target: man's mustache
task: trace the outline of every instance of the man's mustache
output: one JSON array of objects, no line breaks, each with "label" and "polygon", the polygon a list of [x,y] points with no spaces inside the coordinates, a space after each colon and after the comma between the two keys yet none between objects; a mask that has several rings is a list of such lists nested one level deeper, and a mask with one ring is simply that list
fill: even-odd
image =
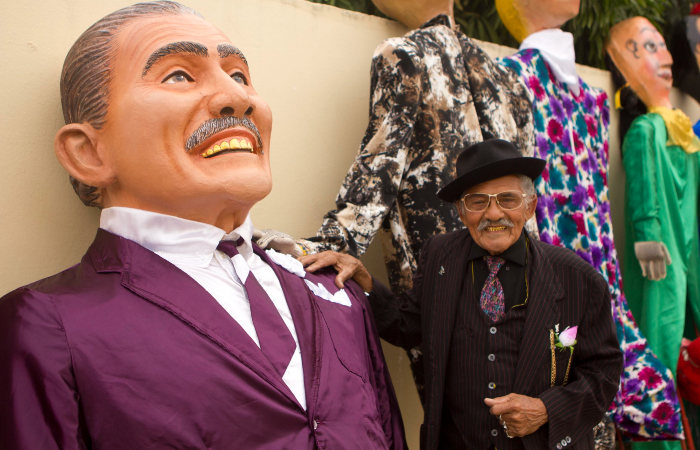
[{"label": "man's mustache", "polygon": [[241,118],[227,115],[222,117],[214,118],[210,119],[205,122],[190,136],[186,142],[186,150],[188,152],[199,145],[213,135],[225,130],[241,126],[253,132],[257,140],[257,145],[261,152],[264,150],[259,132],[255,124],[249,118],[245,117]]},{"label": "man's mustache", "polygon": [[477,227],[477,231],[482,231],[488,227],[504,226],[514,228],[514,224],[508,219],[504,217],[496,221],[491,221],[487,219],[482,220]]}]

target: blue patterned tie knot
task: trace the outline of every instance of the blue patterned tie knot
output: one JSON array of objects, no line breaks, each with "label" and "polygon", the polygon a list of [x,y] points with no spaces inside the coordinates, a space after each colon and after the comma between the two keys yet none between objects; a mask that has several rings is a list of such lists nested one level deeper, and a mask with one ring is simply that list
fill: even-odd
[{"label": "blue patterned tie knot", "polygon": [[505,262],[503,258],[492,256],[485,256],[484,258],[487,263],[490,272],[489,277],[496,275]]}]

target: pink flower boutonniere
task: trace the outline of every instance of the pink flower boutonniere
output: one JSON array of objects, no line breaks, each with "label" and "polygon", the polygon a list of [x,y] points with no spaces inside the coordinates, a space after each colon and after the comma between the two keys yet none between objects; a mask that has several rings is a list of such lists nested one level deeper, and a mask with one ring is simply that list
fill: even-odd
[{"label": "pink flower boutonniere", "polygon": [[573,348],[577,341],[576,339],[578,326],[572,327],[568,327],[560,333],[558,331],[558,323],[555,327],[555,347],[559,348],[561,352],[568,347],[573,353]]}]

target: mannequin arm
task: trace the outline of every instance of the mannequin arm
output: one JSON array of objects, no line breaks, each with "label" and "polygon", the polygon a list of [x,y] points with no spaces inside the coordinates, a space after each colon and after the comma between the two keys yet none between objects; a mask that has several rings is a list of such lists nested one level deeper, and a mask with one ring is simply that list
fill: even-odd
[{"label": "mannequin arm", "polygon": [[634,236],[627,236],[637,242],[663,242],[659,214],[660,208],[659,204],[656,161],[657,146],[654,125],[651,119],[646,115],[640,117],[635,120],[624,138],[623,149],[623,162],[627,179],[627,198],[628,214],[633,226]]}]

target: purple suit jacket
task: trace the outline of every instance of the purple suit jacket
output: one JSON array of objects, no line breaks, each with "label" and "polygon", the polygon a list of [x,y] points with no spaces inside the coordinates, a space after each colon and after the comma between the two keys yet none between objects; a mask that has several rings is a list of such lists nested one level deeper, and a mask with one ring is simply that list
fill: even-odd
[{"label": "purple suit jacket", "polygon": [[[356,284],[347,284],[351,308],[313,296],[303,280],[271,262],[258,247],[255,251],[275,270],[285,293],[300,341],[308,412],[304,410],[254,342],[204,288],[178,268],[138,244],[100,229],[81,263],[61,273],[16,290],[0,299],[0,449],[79,449],[88,448],[131,449],[173,448],[182,449],[406,449],[400,413],[366,297]],[[310,281],[323,283],[331,293],[336,291],[333,272],[306,275]]]}]

